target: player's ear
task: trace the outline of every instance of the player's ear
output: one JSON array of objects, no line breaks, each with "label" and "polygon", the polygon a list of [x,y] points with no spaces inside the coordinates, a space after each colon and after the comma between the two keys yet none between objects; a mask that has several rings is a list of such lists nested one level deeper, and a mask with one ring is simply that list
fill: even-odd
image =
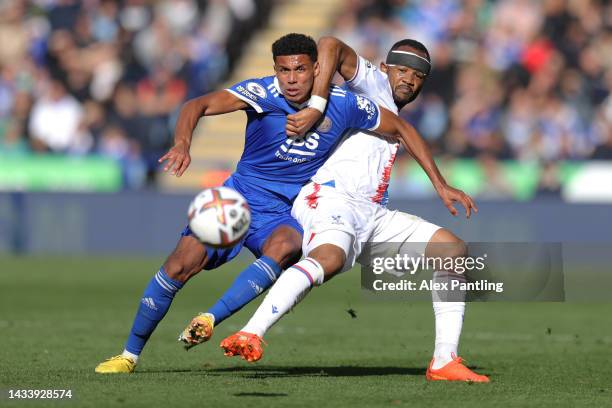
[{"label": "player's ear", "polygon": [[388,71],[388,67],[385,63],[381,61],[380,64],[380,68],[382,72],[387,73]]},{"label": "player's ear", "polygon": [[313,67],[314,76],[317,77],[320,71],[320,66],[318,61],[315,61]]}]

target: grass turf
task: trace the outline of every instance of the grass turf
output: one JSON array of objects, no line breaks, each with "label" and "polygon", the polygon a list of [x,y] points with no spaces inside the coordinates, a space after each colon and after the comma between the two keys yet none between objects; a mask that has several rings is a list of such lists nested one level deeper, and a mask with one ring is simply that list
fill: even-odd
[{"label": "grass turf", "polygon": [[[223,291],[242,266],[238,263],[213,271],[200,273],[182,290],[147,345],[135,375],[97,375],[92,371],[97,363],[121,351],[143,288],[158,267],[161,259],[32,257],[0,257],[0,406],[46,406],[50,405],[146,407],[165,406],[320,406],[349,407],[364,406],[541,407],[612,406],[609,357],[612,340],[610,305],[594,304],[527,303],[469,304],[460,353],[480,372],[491,376],[492,384],[427,383],[423,375],[432,351],[433,323],[431,304],[367,301],[359,291],[359,275],[356,270],[343,275],[313,293],[268,333],[264,358],[255,364],[224,357],[218,346],[221,339],[240,328],[255,309],[252,304],[217,328],[212,341],[185,353],[176,341],[177,335],[194,314],[208,307]],[[39,401],[7,400],[7,389],[72,389],[72,401]],[[356,312],[356,319],[347,312],[350,308]]]}]

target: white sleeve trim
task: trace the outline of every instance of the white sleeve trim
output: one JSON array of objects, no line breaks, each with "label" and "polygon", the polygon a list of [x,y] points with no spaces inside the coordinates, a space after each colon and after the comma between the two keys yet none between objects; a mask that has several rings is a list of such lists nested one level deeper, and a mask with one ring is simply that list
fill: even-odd
[{"label": "white sleeve trim", "polygon": [[372,127],[368,130],[373,131],[374,131],[380,126],[381,118],[382,114],[381,109],[378,103],[373,102],[377,109],[378,113],[376,125]]},{"label": "white sleeve trim", "polygon": [[259,104],[243,95],[231,89],[227,88],[225,90],[229,92],[238,98],[249,104],[250,106],[254,108],[256,112],[261,113],[264,111]]}]

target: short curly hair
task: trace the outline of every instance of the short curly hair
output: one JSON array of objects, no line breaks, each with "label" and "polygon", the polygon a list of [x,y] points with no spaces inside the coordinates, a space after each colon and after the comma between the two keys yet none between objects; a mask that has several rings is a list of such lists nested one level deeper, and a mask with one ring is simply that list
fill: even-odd
[{"label": "short curly hair", "polygon": [[296,55],[305,54],[309,56],[313,62],[317,61],[318,56],[317,45],[313,38],[304,34],[294,33],[290,33],[276,40],[272,45],[272,51],[274,60],[279,56]]}]

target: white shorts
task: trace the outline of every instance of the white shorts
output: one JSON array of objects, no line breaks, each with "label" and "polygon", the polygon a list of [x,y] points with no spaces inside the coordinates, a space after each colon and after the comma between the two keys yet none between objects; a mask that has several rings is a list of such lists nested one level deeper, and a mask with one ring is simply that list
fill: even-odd
[{"label": "white shorts", "polygon": [[[392,256],[388,251],[415,256],[422,255],[428,242],[436,231],[441,228],[416,216],[393,210],[389,210],[373,202],[357,201],[329,186],[321,185],[311,182],[303,187],[293,205],[292,216],[297,219],[304,229],[303,252],[306,257],[314,249],[323,244],[332,244],[343,247],[347,256],[342,272],[351,269],[356,261],[362,264],[369,264],[369,257]],[[326,231],[342,231],[353,237],[347,249],[335,242],[328,242],[316,239],[316,235]],[[368,244],[368,254],[362,254],[364,244]],[[396,243],[400,245],[393,246],[387,243]],[[332,239],[334,235],[328,234]],[[386,245],[375,245],[379,243]]]}]

